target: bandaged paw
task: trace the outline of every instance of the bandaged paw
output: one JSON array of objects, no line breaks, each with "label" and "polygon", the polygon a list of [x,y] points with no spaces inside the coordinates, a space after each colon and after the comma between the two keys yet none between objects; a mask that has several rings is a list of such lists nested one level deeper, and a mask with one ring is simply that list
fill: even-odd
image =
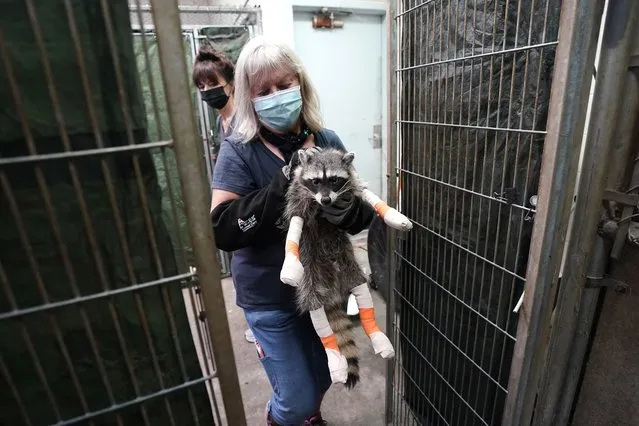
[{"label": "bandaged paw", "polygon": [[397,210],[393,208],[389,208],[385,213],[383,218],[385,223],[392,228],[397,229],[403,231],[408,231],[412,229],[412,223],[406,216],[402,214]]},{"label": "bandaged paw", "polygon": [[382,331],[377,331],[370,334],[370,339],[375,353],[381,356],[382,358],[387,359],[394,357],[395,353],[393,346],[388,338]]},{"label": "bandaged paw", "polygon": [[304,274],[304,269],[302,264],[296,256],[287,254],[284,261],[282,269],[281,268],[280,278],[282,282],[288,285],[296,287],[300,284]]},{"label": "bandaged paw", "polygon": [[333,383],[346,383],[348,374],[348,367],[346,358],[339,352],[333,349],[328,349],[327,347],[326,352],[328,361],[328,365],[332,382]]}]

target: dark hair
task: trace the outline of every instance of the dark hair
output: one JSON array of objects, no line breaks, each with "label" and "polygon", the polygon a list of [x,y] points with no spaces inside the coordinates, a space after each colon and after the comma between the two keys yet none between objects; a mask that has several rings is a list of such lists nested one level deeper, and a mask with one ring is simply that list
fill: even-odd
[{"label": "dark hair", "polygon": [[221,52],[217,51],[211,46],[203,43],[200,47],[194,63],[193,72],[193,81],[197,88],[202,88],[206,82],[214,86],[219,85],[219,77],[223,77],[228,83],[232,83],[234,79],[234,72],[235,68],[232,62],[225,57]]}]

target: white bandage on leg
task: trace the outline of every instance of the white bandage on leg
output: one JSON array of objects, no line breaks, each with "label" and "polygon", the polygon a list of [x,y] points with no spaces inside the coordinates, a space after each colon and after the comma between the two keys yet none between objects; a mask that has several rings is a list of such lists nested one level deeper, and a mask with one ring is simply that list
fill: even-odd
[{"label": "white bandage on leg", "polygon": [[378,203],[383,202],[377,195],[370,190],[365,188],[362,192],[362,197],[364,201],[365,201],[373,207],[378,204]]},{"label": "white bandage on leg", "polygon": [[303,224],[303,219],[297,216],[291,217],[289,228],[287,233],[285,250],[286,254],[280,276],[281,281],[292,286],[298,286],[302,279],[304,272],[303,267],[299,259],[299,244],[302,232]]},{"label": "white bandage on leg", "polygon": [[293,216],[290,221],[289,229],[287,235],[287,239],[293,241],[298,244],[299,244],[300,239],[304,222],[302,218],[298,216]]},{"label": "white bandage on leg", "polygon": [[316,332],[320,338],[325,338],[330,336],[334,334],[331,328],[326,315],[324,308],[320,307],[319,309],[315,310],[309,312],[314,327]]},{"label": "white bandage on leg", "polygon": [[329,324],[324,308],[322,307],[309,313],[316,332],[321,339],[327,355],[328,365],[331,378],[333,383],[346,383],[348,372],[348,367],[346,358],[340,353],[335,335]]},{"label": "white bandage on leg", "polygon": [[376,355],[380,355],[380,356],[385,359],[394,358],[395,352],[392,344],[388,338],[384,333],[380,331],[376,331],[369,336],[373,348]]},{"label": "white bandage on leg", "polygon": [[373,207],[377,213],[384,221],[387,225],[395,229],[406,231],[412,229],[412,222],[405,216],[395,209],[391,207],[370,190],[364,188],[362,195],[363,200]]},{"label": "white bandage on leg", "polygon": [[357,302],[357,304],[360,309],[365,308],[372,308],[374,307],[371,293],[370,292],[369,287],[367,283],[364,283],[352,289],[351,292],[355,298]]},{"label": "white bandage on leg", "polygon": [[379,328],[376,323],[374,306],[372,296],[366,282],[352,289],[351,292],[355,297],[359,307],[360,317],[360,321],[366,333],[370,338],[375,354],[379,354],[383,358],[392,358],[395,353],[393,346],[388,338]]},{"label": "white bandage on leg", "polygon": [[348,298],[347,309],[347,315],[349,316],[353,316],[357,314],[358,314],[359,310],[358,309],[358,305],[355,297],[352,293]]}]

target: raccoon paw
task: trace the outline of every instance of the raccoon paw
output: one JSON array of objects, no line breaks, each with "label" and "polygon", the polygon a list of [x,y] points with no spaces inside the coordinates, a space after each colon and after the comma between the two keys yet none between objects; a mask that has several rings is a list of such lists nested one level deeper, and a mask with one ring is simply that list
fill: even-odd
[{"label": "raccoon paw", "polygon": [[392,228],[397,229],[401,231],[408,231],[412,229],[412,223],[409,219],[394,208],[390,208],[384,215],[384,222]]},{"label": "raccoon paw", "polygon": [[302,264],[297,257],[288,254],[285,258],[280,274],[280,278],[282,282],[293,287],[297,287],[300,283],[304,274],[304,269]]},{"label": "raccoon paw", "polygon": [[385,359],[393,358],[395,354],[394,349],[389,339],[383,332],[379,331],[375,331],[369,335],[375,354],[379,355]]},{"label": "raccoon paw", "polygon": [[339,352],[333,349],[328,349],[327,347],[326,352],[328,361],[328,365],[332,382],[333,383],[346,383],[348,376],[348,367],[346,358]]}]

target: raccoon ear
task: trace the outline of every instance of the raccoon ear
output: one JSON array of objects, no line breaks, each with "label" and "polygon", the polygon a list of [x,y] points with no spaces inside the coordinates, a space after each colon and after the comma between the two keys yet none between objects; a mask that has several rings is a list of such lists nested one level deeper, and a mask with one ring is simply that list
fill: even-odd
[{"label": "raccoon ear", "polygon": [[301,149],[297,151],[298,163],[302,165],[303,165],[307,164],[308,160],[308,156],[304,149]]},{"label": "raccoon ear", "polygon": [[342,162],[346,165],[351,165],[354,159],[355,154],[353,152],[349,152],[343,155]]}]

